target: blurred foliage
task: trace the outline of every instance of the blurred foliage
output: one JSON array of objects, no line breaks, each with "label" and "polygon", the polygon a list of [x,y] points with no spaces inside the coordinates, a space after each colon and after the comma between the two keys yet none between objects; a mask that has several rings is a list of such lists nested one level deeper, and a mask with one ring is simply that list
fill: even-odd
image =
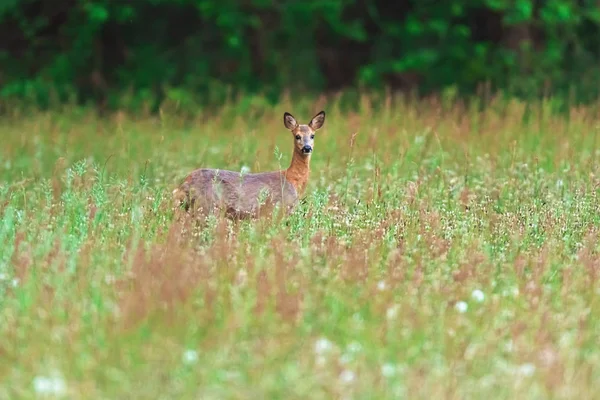
[{"label": "blurred foliage", "polygon": [[262,92],[274,100],[284,92],[338,90],[349,86],[378,89],[385,86],[424,93],[449,89],[472,94],[484,83],[490,88],[527,96],[538,96],[548,91],[568,93],[584,100],[597,97],[600,79],[600,4],[595,0],[445,0],[401,0],[394,2],[379,0],[221,0],[138,0],[131,2],[108,0],[3,0],[0,4],[0,97],[43,105],[58,102],[92,102],[107,106],[155,108],[166,100],[188,108],[221,101],[232,94]]}]

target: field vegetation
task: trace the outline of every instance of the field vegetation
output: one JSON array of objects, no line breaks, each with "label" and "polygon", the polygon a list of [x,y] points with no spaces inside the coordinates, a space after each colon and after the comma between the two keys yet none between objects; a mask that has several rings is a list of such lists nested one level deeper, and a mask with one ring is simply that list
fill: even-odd
[{"label": "field vegetation", "polygon": [[[598,127],[599,106],[569,107],[554,98],[531,104],[499,96],[462,102],[445,96],[428,99],[365,95],[352,106],[341,97],[310,99],[287,98],[272,108],[256,96],[232,101],[222,108],[183,115],[174,104],[165,104],[157,115],[114,113],[102,115],[80,108],[27,112],[15,109],[3,117],[0,131],[0,399],[51,397],[77,399],[157,398],[166,399],[377,399],[382,398],[593,399],[600,390],[600,296]],[[317,134],[306,197],[292,216],[235,222],[215,217],[199,225],[172,207],[171,194],[187,173],[200,166],[257,172],[288,167],[293,139],[283,125],[282,115],[287,110],[304,123],[322,108],[328,113],[325,125]]]}]

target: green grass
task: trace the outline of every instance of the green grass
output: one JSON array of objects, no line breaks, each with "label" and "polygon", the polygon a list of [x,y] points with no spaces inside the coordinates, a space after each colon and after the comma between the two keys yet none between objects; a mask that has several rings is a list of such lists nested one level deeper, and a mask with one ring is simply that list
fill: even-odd
[{"label": "green grass", "polygon": [[[488,399],[597,398],[600,387],[599,221],[597,145],[597,109],[573,109],[568,116],[553,115],[551,102],[535,105],[497,99],[484,111],[458,104],[364,98],[358,111],[344,111],[337,100],[287,102],[271,109],[257,106],[239,113],[234,103],[215,113],[186,119],[171,111],[154,118],[119,114],[103,117],[81,110],[16,115],[3,119],[0,130],[0,399],[52,397],[78,399],[272,399],[479,398]],[[253,172],[288,167],[293,139],[282,123],[283,111],[290,111],[304,124],[321,107],[327,111],[325,126],[317,135],[306,202],[290,217],[233,223],[213,218],[203,228],[176,214],[171,207],[171,192],[189,171],[202,166],[238,170],[247,165]]]}]

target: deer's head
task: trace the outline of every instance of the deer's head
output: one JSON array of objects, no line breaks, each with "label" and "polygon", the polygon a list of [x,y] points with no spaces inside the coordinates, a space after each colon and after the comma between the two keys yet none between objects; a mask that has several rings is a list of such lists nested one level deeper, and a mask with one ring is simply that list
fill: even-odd
[{"label": "deer's head", "polygon": [[295,147],[295,151],[304,156],[309,157],[314,148],[314,144],[315,132],[323,126],[325,119],[325,112],[321,111],[313,117],[307,125],[299,124],[293,116],[286,111],[283,118],[285,127],[290,130],[294,138]]}]

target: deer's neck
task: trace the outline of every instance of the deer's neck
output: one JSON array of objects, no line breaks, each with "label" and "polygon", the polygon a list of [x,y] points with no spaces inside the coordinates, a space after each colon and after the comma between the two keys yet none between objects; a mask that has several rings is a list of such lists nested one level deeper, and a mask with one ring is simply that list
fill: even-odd
[{"label": "deer's neck", "polygon": [[306,187],[310,172],[310,155],[302,155],[299,151],[295,150],[291,162],[290,167],[286,170],[284,172],[286,180],[292,184],[296,190],[299,195],[303,193]]}]

